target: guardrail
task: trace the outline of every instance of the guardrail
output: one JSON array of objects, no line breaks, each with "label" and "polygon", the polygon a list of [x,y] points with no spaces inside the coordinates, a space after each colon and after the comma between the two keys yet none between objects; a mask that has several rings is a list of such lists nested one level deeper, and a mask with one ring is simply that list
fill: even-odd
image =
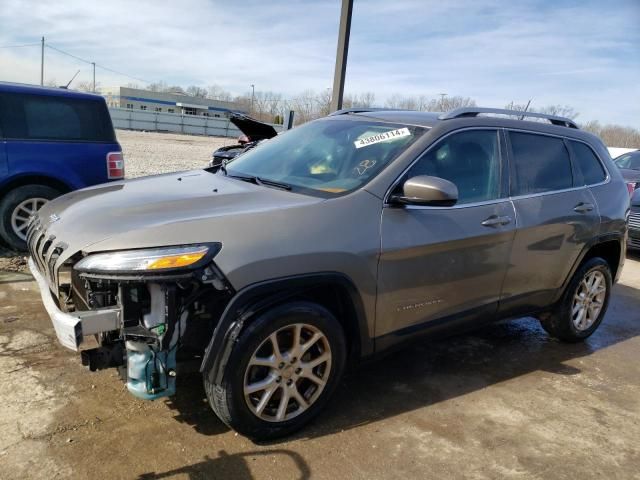
[{"label": "guardrail", "polygon": [[[166,132],[208,136],[237,137],[242,134],[227,118],[219,117],[211,117],[139,110],[125,109],[110,106],[109,110],[114,128],[121,129]],[[282,130],[282,125],[273,125],[277,132]]]}]

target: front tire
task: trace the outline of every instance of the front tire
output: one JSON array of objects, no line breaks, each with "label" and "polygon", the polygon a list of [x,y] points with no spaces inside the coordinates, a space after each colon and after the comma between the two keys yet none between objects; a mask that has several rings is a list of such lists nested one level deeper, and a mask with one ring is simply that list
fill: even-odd
[{"label": "front tire", "polygon": [[257,440],[267,440],[287,435],[301,428],[321,411],[338,385],[344,369],[346,350],[343,331],[337,319],[325,308],[315,303],[298,301],[277,306],[260,315],[242,332],[234,346],[225,369],[221,384],[214,384],[215,372],[209,371],[204,373],[205,390],[210,404],[219,418],[230,427],[242,434]]},{"label": "front tire", "polygon": [[612,284],[612,276],[609,264],[599,256],[588,260],[582,264],[571,280],[559,304],[555,310],[540,319],[542,327],[552,336],[567,342],[579,342],[593,334],[602,321],[607,310]]},{"label": "front tire", "polygon": [[35,184],[21,186],[10,191],[4,196],[0,202],[0,236],[12,249],[23,251],[27,249],[26,240],[27,223],[30,216],[32,215],[48,201],[60,195],[60,192],[48,186]]}]

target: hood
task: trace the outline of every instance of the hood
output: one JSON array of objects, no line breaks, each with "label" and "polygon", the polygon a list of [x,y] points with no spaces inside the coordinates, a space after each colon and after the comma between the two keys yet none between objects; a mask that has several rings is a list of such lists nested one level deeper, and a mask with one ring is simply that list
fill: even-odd
[{"label": "hood", "polygon": [[230,121],[244,134],[249,137],[251,142],[258,141],[275,137],[277,134],[276,130],[271,125],[260,122],[248,116],[239,114],[235,114],[230,117]]},{"label": "hood", "polygon": [[634,207],[640,207],[640,189],[636,189],[631,199],[631,205]]},{"label": "hood", "polygon": [[47,232],[68,245],[61,262],[80,250],[88,252],[94,251],[209,242],[216,241],[217,231],[224,228],[225,222],[232,218],[235,224],[244,220],[253,224],[257,216],[274,210],[281,211],[291,208],[321,202],[323,199],[257,185],[200,170],[147,177],[102,185],[72,192],[48,203],[39,211],[38,215]]}]

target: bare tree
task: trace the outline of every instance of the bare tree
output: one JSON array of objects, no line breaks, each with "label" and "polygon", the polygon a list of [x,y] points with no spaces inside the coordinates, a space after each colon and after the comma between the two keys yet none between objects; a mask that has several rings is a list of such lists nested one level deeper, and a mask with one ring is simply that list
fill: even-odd
[{"label": "bare tree", "polygon": [[192,85],[185,90],[186,91],[184,92],[193,97],[202,98],[206,98],[207,96],[207,89],[198,86]]},{"label": "bare tree", "polygon": [[249,112],[251,108],[251,97],[247,95],[241,95],[233,98],[233,102],[237,107],[240,110],[245,112]]},{"label": "bare tree", "polygon": [[253,100],[253,108],[252,115],[257,119],[268,122],[273,122],[275,117],[282,109],[282,95],[270,91],[264,92],[259,91],[255,93]]},{"label": "bare tree", "polygon": [[[551,105],[543,107],[532,107],[531,105],[523,104],[517,104],[513,101],[505,106],[505,109],[523,112],[525,111],[536,113],[540,113],[549,115],[560,116],[572,119],[575,119],[579,114],[574,108],[568,105]],[[532,120],[536,120],[533,117]]]},{"label": "bare tree", "polygon": [[388,97],[384,105],[388,108],[407,110],[417,110],[418,104],[418,99],[413,96],[405,96],[401,94],[396,93]]},{"label": "bare tree", "polygon": [[[77,83],[73,89],[78,91],[87,92],[93,92],[93,85],[92,81],[81,81]],[[97,82],[96,83],[96,91],[97,91],[101,83]]]},{"label": "bare tree", "polygon": [[568,105],[550,105],[536,110],[537,112],[546,114],[551,115],[564,117],[575,120],[575,119],[579,114],[574,108]]},{"label": "bare tree", "polygon": [[302,92],[292,99],[291,104],[292,109],[296,112],[297,119],[297,123],[305,123],[318,117],[317,104],[317,98],[313,90],[307,90]]},{"label": "bare tree", "polygon": [[[328,116],[331,111],[332,88],[327,88],[322,90],[318,93],[316,97],[317,107],[317,117]],[[350,108],[349,101],[349,95],[343,97],[343,108]]]},{"label": "bare tree", "polygon": [[580,127],[600,137],[607,146],[625,148],[640,148],[640,130],[628,127],[617,125],[602,125],[597,121],[590,121]]},{"label": "bare tree", "polygon": [[344,97],[343,108],[366,108],[373,107],[375,100],[375,94],[372,92],[365,92],[360,94],[349,94]]},{"label": "bare tree", "polygon": [[154,92],[163,92],[167,90],[168,86],[166,82],[162,81],[158,82],[154,82],[147,85],[147,90]]},{"label": "bare tree", "polygon": [[230,92],[227,91],[220,86],[215,84],[208,86],[207,89],[207,98],[223,101],[230,102],[234,99]]},{"label": "bare tree", "polygon": [[457,108],[472,107],[476,106],[475,100],[469,97],[455,96],[442,96],[434,102],[434,103],[429,105],[431,111],[437,111],[446,112]]}]

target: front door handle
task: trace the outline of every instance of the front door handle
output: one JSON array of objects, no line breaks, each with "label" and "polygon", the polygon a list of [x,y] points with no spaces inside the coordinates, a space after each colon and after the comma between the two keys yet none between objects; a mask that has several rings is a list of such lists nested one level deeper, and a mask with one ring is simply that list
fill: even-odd
[{"label": "front door handle", "polygon": [[490,227],[494,227],[503,226],[508,224],[512,221],[511,217],[507,216],[502,216],[492,215],[481,223],[484,226]]},{"label": "front door handle", "polygon": [[574,211],[578,213],[586,213],[592,211],[594,208],[594,204],[582,202],[580,203],[574,207]]}]

